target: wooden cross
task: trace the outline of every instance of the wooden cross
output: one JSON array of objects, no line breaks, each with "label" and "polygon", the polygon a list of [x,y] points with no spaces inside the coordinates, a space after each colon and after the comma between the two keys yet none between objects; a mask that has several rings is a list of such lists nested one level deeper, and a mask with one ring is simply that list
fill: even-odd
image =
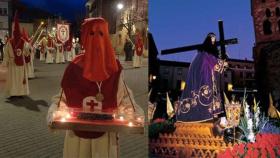
[{"label": "wooden cross", "polygon": [[[217,46],[220,46],[221,50],[221,54],[225,54],[226,52],[225,46],[227,45],[236,44],[238,43],[238,39],[236,38],[229,39],[225,40],[224,33],[223,25],[223,21],[219,20],[218,22],[219,32],[220,41],[217,41]],[[195,44],[197,45],[193,45],[180,47],[169,49],[163,50],[161,51],[161,55],[173,54],[188,51],[197,50],[203,46],[202,44]],[[222,97],[223,95],[222,85],[221,82],[222,82],[221,75],[218,79],[220,84],[220,90],[221,102],[224,106],[224,98]]]},{"label": "wooden cross", "polygon": [[[218,23],[219,29],[220,41],[217,41],[217,46],[220,46],[221,48],[221,54],[225,54],[226,51],[225,48],[226,45],[236,44],[238,43],[238,39],[237,38],[227,39],[225,41],[223,25],[223,21],[219,20]],[[194,45],[186,46],[174,48],[163,50],[161,51],[161,55],[173,54],[182,52],[196,50],[202,47],[202,44],[198,44]]]}]

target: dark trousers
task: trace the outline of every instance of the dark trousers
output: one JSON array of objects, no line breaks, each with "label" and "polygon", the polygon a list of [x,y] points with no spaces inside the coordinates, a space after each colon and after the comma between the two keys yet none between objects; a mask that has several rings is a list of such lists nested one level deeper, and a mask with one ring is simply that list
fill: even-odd
[{"label": "dark trousers", "polygon": [[125,61],[132,61],[133,52],[131,51],[127,51],[129,52],[125,52]]}]

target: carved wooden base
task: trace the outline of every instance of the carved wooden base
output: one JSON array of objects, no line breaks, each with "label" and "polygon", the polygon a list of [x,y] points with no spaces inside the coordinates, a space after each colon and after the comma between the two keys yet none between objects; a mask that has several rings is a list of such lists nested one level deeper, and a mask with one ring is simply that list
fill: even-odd
[{"label": "carved wooden base", "polygon": [[212,132],[213,124],[211,123],[175,123],[176,129],[172,134],[160,134],[159,138],[150,140],[149,144],[150,156],[158,157],[163,158],[203,158],[212,158],[217,157],[217,153],[227,148],[232,147],[231,143],[227,144],[223,141],[223,137],[219,136],[215,137]]}]

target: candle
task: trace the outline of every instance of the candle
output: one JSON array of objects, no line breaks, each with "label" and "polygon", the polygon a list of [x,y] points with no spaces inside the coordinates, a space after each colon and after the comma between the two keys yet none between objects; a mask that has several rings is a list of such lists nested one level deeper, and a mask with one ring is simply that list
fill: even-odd
[{"label": "candle", "polygon": [[67,121],[66,120],[66,118],[62,117],[60,121],[63,122]]},{"label": "candle", "polygon": [[130,122],[129,121],[128,126],[132,127],[134,125],[132,124],[134,123]]},{"label": "candle", "polygon": [[71,118],[71,115],[68,113],[66,116],[67,119]]},{"label": "candle", "polygon": [[122,121],[124,121],[124,117],[122,116],[121,116],[118,118]]}]

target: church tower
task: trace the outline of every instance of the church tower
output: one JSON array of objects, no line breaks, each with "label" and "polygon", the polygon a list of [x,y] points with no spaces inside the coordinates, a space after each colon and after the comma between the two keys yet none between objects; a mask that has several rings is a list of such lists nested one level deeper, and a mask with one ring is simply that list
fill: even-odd
[{"label": "church tower", "polygon": [[279,102],[280,100],[280,38],[280,0],[251,0],[251,13],[253,18],[255,35],[255,44],[253,48],[253,56],[255,63],[256,78],[259,94],[258,98],[260,99],[262,106],[264,106],[264,110],[267,110],[268,106],[268,96],[270,92],[273,97],[274,103]]}]

